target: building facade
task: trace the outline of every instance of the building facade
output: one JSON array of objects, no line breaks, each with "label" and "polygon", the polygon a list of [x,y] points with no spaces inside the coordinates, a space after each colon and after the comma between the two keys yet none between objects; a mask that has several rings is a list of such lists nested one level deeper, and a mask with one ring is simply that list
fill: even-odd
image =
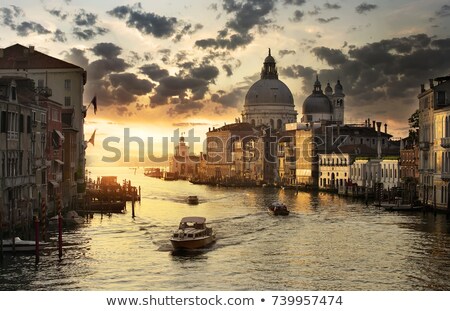
[{"label": "building facade", "polygon": [[39,106],[34,93],[32,89],[28,89],[22,84],[18,83],[12,78],[0,78],[0,210],[1,227],[13,233],[17,229],[21,229],[30,224],[34,215],[39,215],[40,200],[47,197],[47,167],[46,163],[47,123],[47,113],[45,108]]},{"label": "building facade", "polygon": [[421,84],[421,91],[418,96],[419,102],[419,189],[419,199],[426,204],[445,209],[449,209],[449,196],[450,168],[449,163],[450,141],[450,100],[449,96],[450,92],[450,76],[430,79],[428,90]]},{"label": "building facade", "polygon": [[19,44],[15,44],[6,48],[0,49],[0,75],[15,76],[26,77],[33,80],[38,93],[55,102],[62,104],[64,113],[70,116],[61,117],[70,123],[71,135],[70,146],[64,146],[64,150],[70,149],[71,153],[69,160],[64,162],[64,172],[62,184],[65,201],[65,206],[72,202],[84,194],[85,155],[84,132],[84,118],[86,114],[86,109],[83,104],[83,92],[87,77],[86,71],[82,68],[78,66],[50,56],[35,50],[33,46],[26,47]]}]

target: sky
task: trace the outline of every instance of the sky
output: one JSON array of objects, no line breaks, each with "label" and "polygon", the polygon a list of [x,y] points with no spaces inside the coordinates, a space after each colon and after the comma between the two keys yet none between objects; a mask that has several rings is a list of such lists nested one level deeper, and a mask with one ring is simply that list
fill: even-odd
[{"label": "sky", "polygon": [[[114,146],[122,149],[126,130],[133,137],[140,137],[144,143],[145,154],[152,149],[148,143],[150,138],[156,154],[162,150],[162,143],[167,137],[169,153],[173,148],[171,137],[190,132],[200,140],[191,151],[200,153],[207,129],[235,122],[242,112],[245,95],[250,86],[258,80],[262,64],[270,48],[277,63],[279,78],[291,89],[300,121],[303,101],[311,92],[317,74],[324,88],[328,82],[333,86],[339,78],[345,93],[345,123],[363,123],[366,118],[387,123],[389,132],[397,138],[408,134],[408,118],[418,107],[417,97],[422,83],[428,85],[428,79],[450,74],[450,1],[362,0],[248,0],[162,0],[142,1],[26,0],[0,2],[0,47],[7,47],[16,43],[35,46],[36,50],[73,63],[86,69],[88,77],[84,92],[85,106],[96,94],[98,110],[96,115],[91,108],[85,121],[86,141],[95,130],[95,145],[87,148],[88,164],[99,164],[105,156],[112,157],[102,143],[107,138],[118,137],[121,142]],[[138,149],[135,142],[129,148]]]}]

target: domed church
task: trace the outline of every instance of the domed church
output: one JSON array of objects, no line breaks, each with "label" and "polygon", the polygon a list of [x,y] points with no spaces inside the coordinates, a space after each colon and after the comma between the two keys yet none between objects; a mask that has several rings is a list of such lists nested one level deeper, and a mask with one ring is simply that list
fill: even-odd
[{"label": "domed church", "polygon": [[327,121],[340,124],[344,124],[344,99],[345,95],[343,92],[343,88],[339,80],[335,86],[334,93],[330,83],[327,83],[324,94],[321,88],[321,84],[317,75],[312,94],[307,97],[304,102],[302,111],[303,115],[301,122],[304,123]]},{"label": "domed church", "polygon": [[245,98],[244,109],[242,113],[242,120],[255,126],[263,125],[267,125],[276,130],[283,130],[285,123],[293,123],[297,122],[297,112],[294,105],[293,95],[287,86],[283,82],[279,80],[275,60],[271,55],[270,48],[269,53],[264,61],[261,73],[261,79],[253,84],[248,91]]}]

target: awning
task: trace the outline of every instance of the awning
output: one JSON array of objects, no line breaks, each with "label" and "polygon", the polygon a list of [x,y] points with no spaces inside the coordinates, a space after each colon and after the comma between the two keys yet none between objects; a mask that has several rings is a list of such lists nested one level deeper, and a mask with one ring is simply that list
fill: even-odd
[{"label": "awning", "polygon": [[54,161],[59,164],[62,165],[64,164],[64,162],[58,159],[55,159]]},{"label": "awning", "polygon": [[54,188],[58,188],[59,187],[59,183],[53,180],[49,180],[49,182]]},{"label": "awning", "polygon": [[64,140],[64,136],[60,131],[55,129],[54,132],[58,135],[61,140]]}]

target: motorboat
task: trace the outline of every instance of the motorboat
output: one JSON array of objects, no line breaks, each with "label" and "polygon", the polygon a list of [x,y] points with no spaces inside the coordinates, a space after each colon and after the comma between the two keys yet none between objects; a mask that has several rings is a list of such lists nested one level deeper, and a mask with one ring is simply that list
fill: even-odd
[{"label": "motorboat", "polygon": [[269,213],[274,215],[277,216],[281,215],[282,216],[286,216],[290,213],[285,204],[280,202],[274,202],[268,207],[268,211]]},{"label": "motorboat", "polygon": [[187,199],[186,198],[188,204],[195,205],[199,203],[199,200],[197,196],[188,196]]},{"label": "motorboat", "polygon": [[175,250],[183,249],[186,250],[202,248],[206,247],[214,242],[216,238],[215,234],[212,228],[206,226],[206,218],[200,217],[190,216],[192,217],[185,217],[181,219],[178,229],[173,233],[170,239],[172,245]]},{"label": "motorboat", "polygon": [[[19,238],[21,237],[15,237],[14,240],[14,246],[15,252],[32,252],[36,250],[36,242],[31,240],[23,240]],[[3,251],[6,252],[13,252],[13,243],[12,239],[5,239],[7,240],[2,240],[3,246]],[[48,245],[48,243],[44,242],[39,242],[39,247],[43,247]]]}]

